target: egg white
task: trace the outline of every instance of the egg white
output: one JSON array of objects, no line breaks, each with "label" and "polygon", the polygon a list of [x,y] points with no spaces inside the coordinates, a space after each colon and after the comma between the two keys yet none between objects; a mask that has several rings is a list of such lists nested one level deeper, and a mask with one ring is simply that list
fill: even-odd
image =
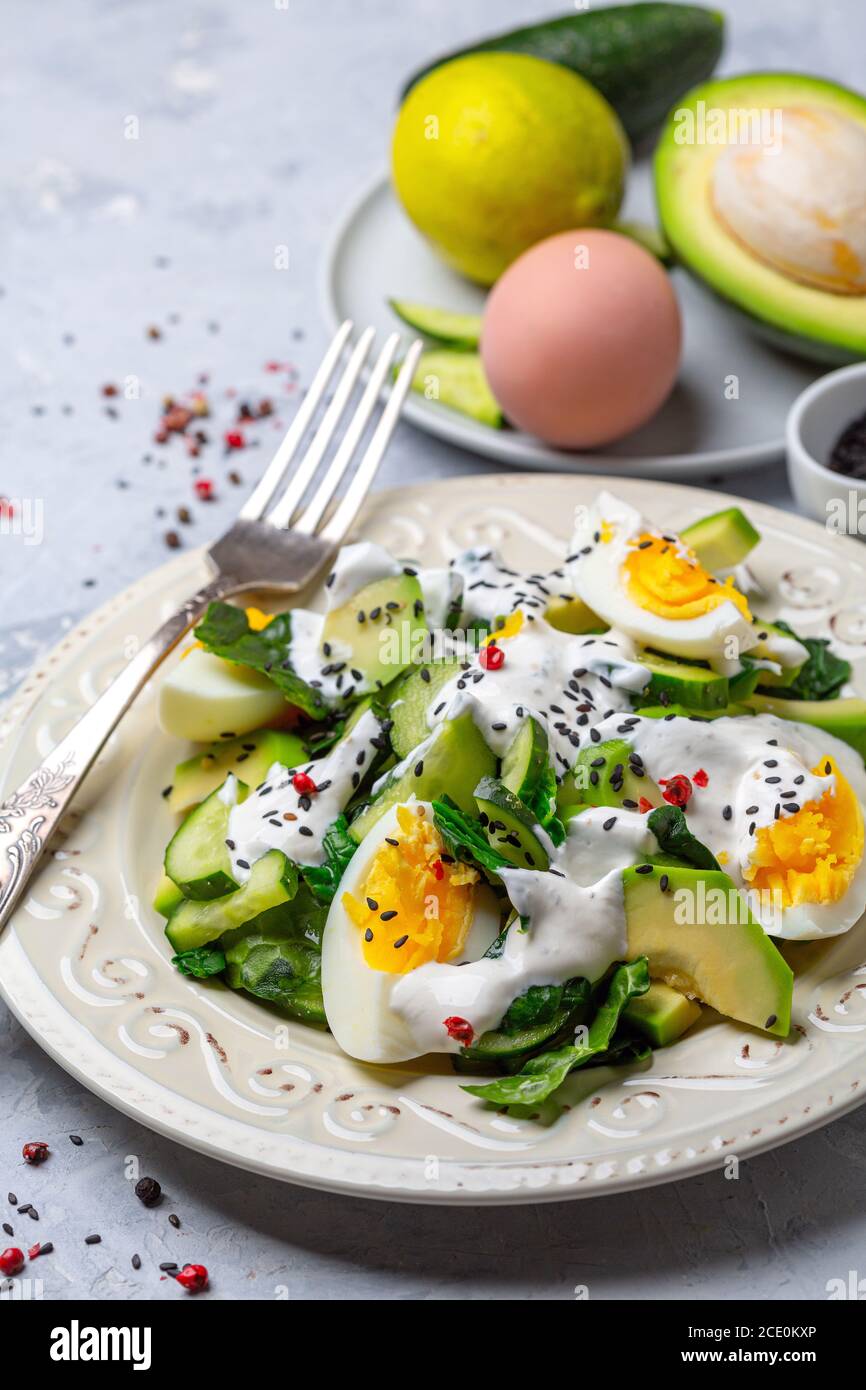
[{"label": "egg white", "polygon": [[[630,553],[630,543],[644,534],[660,534],[659,529],[647,521],[638,510],[606,492],[602,492],[574,534],[569,568],[571,581],[579,598],[612,627],[644,645],[687,658],[729,663],[732,650],[738,655],[754,646],[757,639],[753,627],[731,601],[726,601],[713,610],[691,619],[667,619],[639,606],[628,594],[622,569]],[[614,531],[607,543],[594,541],[605,525]]]},{"label": "egg white", "polygon": [[[341,900],[346,891],[359,899],[374,859],[386,837],[401,838],[397,818],[398,806],[391,807],[365,838],[348,865],[331,905],[323,937],[321,978],[324,1004],[329,1026],[339,1046],[349,1055],[364,1062],[392,1064],[424,1055],[406,1023],[392,1008],[393,989],[406,975],[375,970],[366,965],[360,931],[347,914]],[[495,895],[485,883],[476,886],[475,913],[460,960],[479,960],[498,935],[500,915]],[[432,806],[413,801],[412,806],[423,804],[432,818]]]}]

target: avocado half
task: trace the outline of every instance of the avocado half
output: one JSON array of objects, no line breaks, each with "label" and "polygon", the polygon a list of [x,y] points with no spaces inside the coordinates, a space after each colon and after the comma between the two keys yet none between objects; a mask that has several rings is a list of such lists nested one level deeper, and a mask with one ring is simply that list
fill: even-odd
[{"label": "avocado half", "polygon": [[670,114],[655,155],[655,187],[661,224],[679,263],[717,294],[748,317],[754,328],[779,346],[818,361],[837,363],[866,358],[866,160],[866,98],[832,82],[791,73],[766,73],[708,82],[691,90]]}]

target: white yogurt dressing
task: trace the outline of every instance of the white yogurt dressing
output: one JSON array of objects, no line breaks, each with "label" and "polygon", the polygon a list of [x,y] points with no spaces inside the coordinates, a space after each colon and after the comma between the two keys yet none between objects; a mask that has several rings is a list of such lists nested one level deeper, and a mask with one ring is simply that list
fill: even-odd
[{"label": "white yogurt dressing", "polygon": [[[648,774],[656,783],[682,773],[693,781],[693,793],[684,810],[690,830],[715,855],[738,888],[750,887],[746,878],[759,829],[773,824],[776,818],[794,815],[804,804],[820,800],[827,790],[835,791],[836,776],[810,771],[830,754],[850,782],[861,803],[866,799],[866,773],[856,751],[827,733],[769,715],[748,718],[720,718],[708,723],[683,718],[639,719],[630,731],[621,732],[615,720],[604,721],[597,730],[602,739],[621,738],[637,751]],[[815,937],[845,930],[866,909],[866,868],[850,885],[844,908],[841,903],[807,904],[785,910],[781,926],[770,905],[749,899],[753,913],[773,935]],[[694,782],[696,771],[708,775],[705,788]]]},{"label": "white yogurt dressing", "polygon": [[505,664],[497,670],[484,670],[476,659],[435,694],[426,713],[430,728],[456,715],[471,695],[471,708],[476,724],[493,751],[501,757],[528,716],[534,716],[547,730],[556,773],[561,776],[574,762],[590,727],[611,712],[632,710],[628,692],[641,692],[649,679],[649,672],[635,661],[635,648],[630,639],[611,633],[595,637],[570,635],[556,630],[540,618],[527,614],[523,628],[513,637],[502,639]]},{"label": "white yogurt dressing", "polygon": [[[323,758],[293,769],[274,764],[261,788],[248,796],[247,800],[233,807],[230,813],[227,843],[235,878],[241,883],[247,881],[252,863],[273,849],[281,850],[290,860],[302,865],[320,865],[324,862],[323,838],[359,785],[364,767],[375,754],[381,731],[378,719],[369,709],[362,715],[353,729]],[[298,771],[309,773],[319,790],[310,796],[301,795],[293,788],[292,775]]]},{"label": "white yogurt dressing", "polygon": [[469,622],[476,620],[491,624],[498,617],[508,615],[518,607],[542,615],[553,598],[575,598],[576,591],[566,563],[551,572],[521,572],[507,566],[498,551],[488,548],[470,548],[451,560],[452,572],[460,576],[463,586],[463,620]]},{"label": "white yogurt dressing", "polygon": [[337,555],[332,569],[325,582],[325,598],[328,612],[340,608],[368,585],[389,578],[398,576],[403,570],[403,565],[392,557],[384,548],[373,542],[363,541],[342,547]]},{"label": "white yogurt dressing", "polygon": [[617,825],[604,831],[614,812],[589,810],[571,822],[565,843],[554,854],[549,872],[539,872],[514,868],[500,871],[511,902],[528,924],[525,928],[517,920],[509,929],[501,956],[457,964],[431,962],[401,977],[392,992],[392,1008],[404,1020],[421,1052],[458,1052],[460,1045],[448,1037],[442,1020],[455,1014],[471,1023],[476,1036],[498,1026],[513,1000],[535,985],[563,984],[573,978],[599,979],[611,964],[628,956],[622,870],[658,847],[643,818],[628,812],[617,813]]}]

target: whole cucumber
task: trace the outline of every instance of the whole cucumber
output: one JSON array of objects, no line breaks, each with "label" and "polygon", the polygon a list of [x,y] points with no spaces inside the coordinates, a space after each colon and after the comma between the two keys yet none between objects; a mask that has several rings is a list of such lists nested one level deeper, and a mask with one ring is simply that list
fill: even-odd
[{"label": "whole cucumber", "polygon": [[614,108],[631,140],[635,143],[658,127],[680,95],[712,75],[723,49],[724,17],[720,12],[697,6],[655,2],[608,7],[542,22],[493,37],[443,56],[414,74],[404,88],[403,97],[425,74],[456,58],[484,52],[509,52],[530,55],[566,66],[591,82]]}]

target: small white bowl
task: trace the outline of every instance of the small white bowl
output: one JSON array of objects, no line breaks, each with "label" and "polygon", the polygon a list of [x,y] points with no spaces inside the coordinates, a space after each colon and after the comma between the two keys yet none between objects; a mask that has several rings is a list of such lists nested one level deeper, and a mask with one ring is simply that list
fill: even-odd
[{"label": "small white bowl", "polygon": [[866,479],[857,479],[832,470],[826,465],[835,444],[847,426],[866,412],[866,361],[831,372],[818,379],[797,398],[788,416],[786,435],[789,483],[799,508],[832,529],[866,539]]}]

